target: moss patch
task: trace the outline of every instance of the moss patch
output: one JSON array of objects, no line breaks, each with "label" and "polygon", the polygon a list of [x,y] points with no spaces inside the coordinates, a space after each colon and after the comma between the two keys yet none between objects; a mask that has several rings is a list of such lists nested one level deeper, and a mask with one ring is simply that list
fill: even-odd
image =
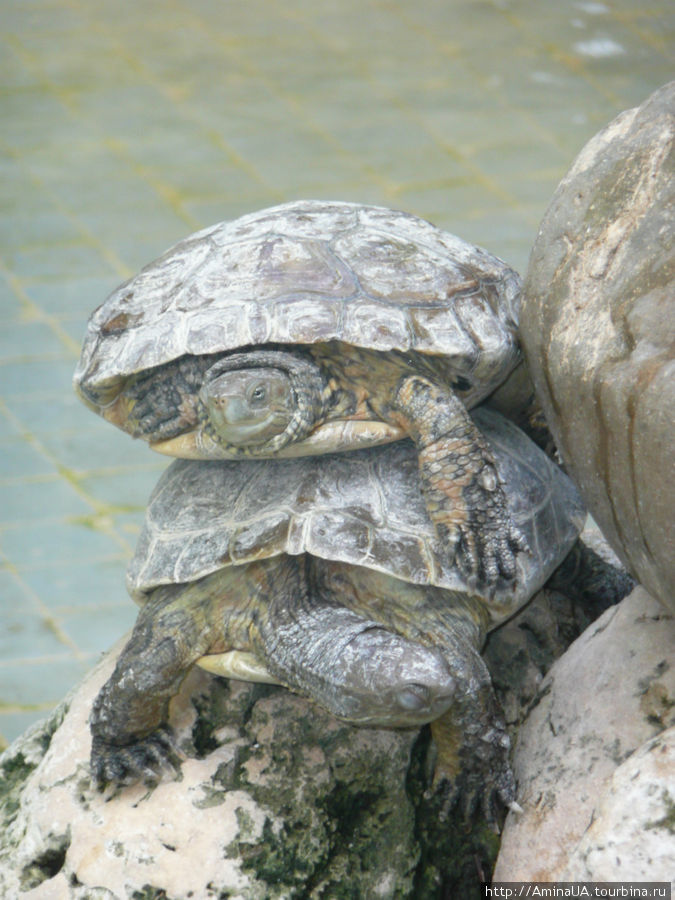
[{"label": "moss patch", "polygon": [[22,869],[20,877],[21,890],[25,891],[37,887],[44,882],[56,876],[62,869],[65,863],[66,854],[70,844],[70,835],[69,831],[64,835],[49,835],[47,844],[35,858]]},{"label": "moss patch", "polygon": [[63,720],[69,704],[65,702],[58,706],[48,718],[35,724],[0,756],[0,829],[4,830],[15,817],[20,804],[20,797],[26,781],[47,751],[51,743],[52,736]]},{"label": "moss patch", "polygon": [[142,887],[141,890],[134,891],[131,895],[131,900],[171,900],[164,889],[151,885],[147,884]]},{"label": "moss patch", "polygon": [[646,829],[663,829],[667,831],[671,834],[675,835],[675,801],[668,791],[664,790],[662,796],[662,800],[666,808],[666,814],[660,819],[646,824]]},{"label": "moss patch", "polygon": [[[361,896],[411,897],[412,877],[418,854],[412,835],[414,813],[403,786],[411,736],[394,738],[393,746],[386,753],[355,737],[356,729],[339,723],[282,691],[276,691],[268,700],[255,706],[246,729],[248,741],[246,749],[237,755],[234,770],[218,772],[219,777],[252,796],[259,806],[270,811],[260,838],[241,840],[252,829],[246,828],[226,850],[258,884],[265,885],[265,898],[325,898],[331,900]],[[279,740],[268,734],[272,728],[279,728]]]}]

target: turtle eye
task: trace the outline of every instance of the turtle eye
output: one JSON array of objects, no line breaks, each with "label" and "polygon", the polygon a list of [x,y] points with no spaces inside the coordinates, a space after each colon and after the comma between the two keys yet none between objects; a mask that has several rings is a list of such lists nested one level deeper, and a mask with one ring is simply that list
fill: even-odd
[{"label": "turtle eye", "polygon": [[411,683],[398,693],[397,698],[399,704],[404,710],[416,711],[420,710],[427,706],[429,702],[429,691],[427,687],[419,684]]},{"label": "turtle eye", "polygon": [[248,396],[249,405],[253,408],[258,408],[266,404],[268,399],[268,387],[262,382],[258,382],[249,389]]}]

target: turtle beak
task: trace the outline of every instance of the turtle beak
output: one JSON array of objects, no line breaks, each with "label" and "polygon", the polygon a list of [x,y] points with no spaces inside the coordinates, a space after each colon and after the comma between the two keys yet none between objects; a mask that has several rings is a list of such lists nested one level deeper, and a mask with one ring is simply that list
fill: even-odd
[{"label": "turtle beak", "polygon": [[[307,437],[303,440],[291,443],[269,456],[289,458],[359,449],[391,442],[405,437],[405,432],[396,426],[375,420],[336,419],[325,422],[319,426]],[[167,440],[151,443],[150,448],[163,455],[188,459],[230,459],[239,457],[229,453],[206,433],[198,428]]]}]

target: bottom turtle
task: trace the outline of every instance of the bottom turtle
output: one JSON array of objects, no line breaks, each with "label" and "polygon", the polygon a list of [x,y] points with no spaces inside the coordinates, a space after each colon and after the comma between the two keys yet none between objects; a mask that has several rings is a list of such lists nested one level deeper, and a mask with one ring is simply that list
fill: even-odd
[{"label": "bottom turtle", "polygon": [[170,753],[168,703],[193,663],[243,679],[274,681],[316,701],[334,715],[356,724],[404,727],[430,722],[437,747],[436,776],[448,780],[452,797],[462,793],[468,806],[479,799],[492,819],[497,798],[508,804],[515,799],[515,787],[508,760],[509,742],[480,650],[487,631],[528,601],[570,550],[583,524],[584,512],[572,482],[515,426],[491,410],[475,411],[474,420],[490,444],[513,520],[526,537],[531,551],[519,555],[516,580],[497,584],[489,596],[476,594],[437,538],[422,498],[415,449],[408,441],[346,454],[285,460],[218,462],[176,461],[165,471],[149,502],[145,523],[128,575],[130,593],[143,604],[130,639],[95,702],[91,719],[93,775],[100,789],[110,782],[125,784],[160,771]]}]

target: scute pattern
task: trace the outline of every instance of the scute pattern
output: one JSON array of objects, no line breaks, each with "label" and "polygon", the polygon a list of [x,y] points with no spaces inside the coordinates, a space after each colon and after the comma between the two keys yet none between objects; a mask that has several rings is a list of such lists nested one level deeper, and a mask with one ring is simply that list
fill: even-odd
[{"label": "scute pattern", "polygon": [[[128,572],[128,588],[137,601],[159,584],[193,581],[224,566],[278,555],[310,552],[313,556],[366,566],[417,584],[431,584],[464,592],[469,590],[464,576],[445,554],[427,514],[420,491],[416,452],[410,441],[399,441],[385,447],[330,456],[280,460],[220,462],[175,461],[165,472],[148,504],[145,525]],[[506,486],[513,519],[526,536],[532,551],[519,555],[516,585],[500,586],[485,600],[496,623],[525,603],[569,551],[583,524],[584,511],[574,485],[518,428],[494,412],[479,408],[472,417],[489,440],[500,476]],[[190,505],[180,502],[185,495],[191,498]]]},{"label": "scute pattern", "polygon": [[[209,354],[266,342],[303,343],[338,340],[382,351],[395,349],[458,357],[469,351],[486,358],[486,368],[476,372],[476,378],[503,379],[519,358],[515,330],[521,282],[515,272],[493,256],[409,214],[355,204],[300,201],[259,212],[205,229],[183,240],[111,294],[91,317],[75,379],[76,390],[85,384],[90,394],[138,371],[161,365],[185,354]],[[453,307],[467,303],[472,316],[452,313]]]}]

